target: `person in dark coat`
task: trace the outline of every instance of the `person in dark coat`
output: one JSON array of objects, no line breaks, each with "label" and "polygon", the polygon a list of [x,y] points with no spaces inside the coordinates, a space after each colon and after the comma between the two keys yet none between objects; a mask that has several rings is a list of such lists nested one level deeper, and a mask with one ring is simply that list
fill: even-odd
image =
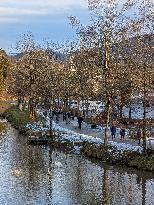
[{"label": "person in dark coat", "polygon": [[43,114],[46,119],[48,112],[47,114],[47,110],[46,109],[43,113]]},{"label": "person in dark coat", "polygon": [[121,128],[120,131],[121,140],[124,140],[125,134],[125,128]]},{"label": "person in dark coat", "polygon": [[59,118],[59,113],[57,111],[56,116],[56,121],[58,124]]},{"label": "person in dark coat", "polygon": [[140,143],[142,136],[142,132],[140,128],[137,130],[137,135],[136,133],[138,141],[138,145],[140,145]]},{"label": "person in dark coat", "polygon": [[79,116],[77,117],[78,121],[79,129],[81,129],[81,125],[83,121],[83,117],[81,116]]},{"label": "person in dark coat", "polygon": [[70,123],[71,115],[71,113],[69,112],[67,112],[67,117],[68,123]]},{"label": "person in dark coat", "polygon": [[66,119],[66,112],[63,111],[63,121],[67,120]]},{"label": "person in dark coat", "polygon": [[115,138],[116,132],[116,127],[117,126],[113,125],[111,127],[111,133],[112,139]]}]

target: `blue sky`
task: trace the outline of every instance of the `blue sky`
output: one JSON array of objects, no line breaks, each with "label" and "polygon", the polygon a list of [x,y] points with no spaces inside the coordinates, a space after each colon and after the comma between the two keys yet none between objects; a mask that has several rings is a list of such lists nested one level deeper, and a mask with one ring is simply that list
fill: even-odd
[{"label": "blue sky", "polygon": [[24,32],[31,31],[34,35],[36,40],[41,42],[44,38],[56,41],[62,41],[73,38],[74,34],[72,29],[66,16],[74,15],[78,17],[83,22],[87,23],[89,15],[88,8],[87,0],[28,0],[0,0],[0,48],[2,48],[9,52],[11,47]]}]

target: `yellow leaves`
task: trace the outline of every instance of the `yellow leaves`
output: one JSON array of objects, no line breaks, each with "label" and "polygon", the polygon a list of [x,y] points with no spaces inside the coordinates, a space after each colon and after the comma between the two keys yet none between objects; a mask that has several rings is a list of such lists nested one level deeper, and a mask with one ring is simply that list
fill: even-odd
[{"label": "yellow leaves", "polygon": [[9,61],[7,56],[5,52],[5,51],[0,49],[0,90],[1,92],[4,87],[5,81],[7,76],[7,72],[9,65]]}]

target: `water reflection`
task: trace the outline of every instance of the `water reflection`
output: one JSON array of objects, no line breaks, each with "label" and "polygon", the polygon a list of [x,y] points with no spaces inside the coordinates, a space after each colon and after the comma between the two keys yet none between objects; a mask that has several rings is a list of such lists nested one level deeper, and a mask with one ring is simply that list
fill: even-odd
[{"label": "water reflection", "polygon": [[6,133],[0,136],[0,185],[1,183],[0,192],[0,204],[13,205],[24,205],[22,204],[31,205],[80,205],[154,205],[154,175],[151,173],[142,172],[132,169],[112,166],[98,162],[91,161],[81,156],[71,154],[56,150],[49,146],[33,146],[27,145],[27,141],[25,137],[17,134],[19,133],[8,124],[5,125]]},{"label": "water reflection", "polygon": [[104,166],[103,181],[103,186],[102,184],[103,191],[102,189],[103,197],[103,201],[102,199],[103,203],[101,204],[109,205],[111,200],[111,194],[109,188],[110,184],[109,186],[109,169],[105,166]]}]

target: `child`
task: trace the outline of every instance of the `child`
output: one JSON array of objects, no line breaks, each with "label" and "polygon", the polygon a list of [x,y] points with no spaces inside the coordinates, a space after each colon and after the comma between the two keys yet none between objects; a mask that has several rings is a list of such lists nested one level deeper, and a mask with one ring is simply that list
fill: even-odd
[{"label": "child", "polygon": [[121,128],[120,131],[121,140],[124,140],[125,134],[125,128]]}]

